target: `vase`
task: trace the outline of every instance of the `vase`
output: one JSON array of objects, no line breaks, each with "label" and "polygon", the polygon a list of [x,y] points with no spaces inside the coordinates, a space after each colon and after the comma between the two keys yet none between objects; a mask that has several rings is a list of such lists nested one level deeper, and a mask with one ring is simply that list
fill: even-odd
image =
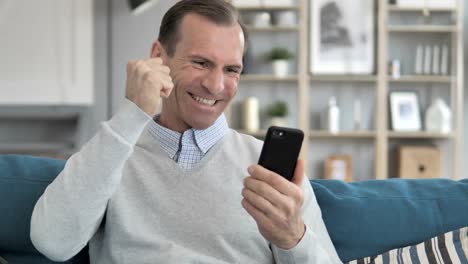
[{"label": "vase", "polygon": [[450,133],[452,129],[451,126],[452,118],[452,114],[450,109],[443,99],[438,98],[430,105],[426,111],[425,116],[425,125],[426,131],[430,132],[445,133]]},{"label": "vase", "polygon": [[250,132],[254,132],[259,130],[259,102],[257,98],[255,97],[249,97],[244,100],[242,107],[243,107],[243,128],[248,131]]},{"label": "vase", "polygon": [[286,60],[276,60],[272,62],[273,72],[276,77],[278,77],[283,78],[287,76],[289,72],[289,62]]},{"label": "vase", "polygon": [[285,117],[271,117],[270,120],[270,125],[273,126],[286,127],[288,125],[287,118]]}]

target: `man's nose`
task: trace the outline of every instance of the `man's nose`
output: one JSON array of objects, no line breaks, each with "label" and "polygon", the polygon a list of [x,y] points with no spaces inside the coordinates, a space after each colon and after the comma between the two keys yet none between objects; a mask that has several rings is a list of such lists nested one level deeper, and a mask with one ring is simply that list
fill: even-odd
[{"label": "man's nose", "polygon": [[207,89],[213,94],[217,94],[224,90],[224,72],[220,70],[216,70],[214,69],[208,72],[207,72],[202,81],[202,85]]}]

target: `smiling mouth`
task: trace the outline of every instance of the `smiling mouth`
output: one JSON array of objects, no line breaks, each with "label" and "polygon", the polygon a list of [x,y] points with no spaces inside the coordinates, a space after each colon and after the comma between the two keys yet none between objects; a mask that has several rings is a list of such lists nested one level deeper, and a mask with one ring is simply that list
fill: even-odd
[{"label": "smiling mouth", "polygon": [[192,98],[199,103],[207,106],[211,106],[216,105],[214,104],[218,101],[216,100],[208,99],[197,96],[190,93],[189,93]]}]

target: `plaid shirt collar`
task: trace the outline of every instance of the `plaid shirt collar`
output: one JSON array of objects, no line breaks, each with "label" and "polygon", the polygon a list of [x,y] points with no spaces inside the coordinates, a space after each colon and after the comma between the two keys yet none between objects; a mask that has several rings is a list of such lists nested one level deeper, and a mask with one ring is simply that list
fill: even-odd
[{"label": "plaid shirt collar", "polygon": [[[204,154],[206,154],[210,148],[218,142],[228,131],[228,126],[224,114],[221,114],[214,123],[214,124],[207,128],[202,130],[191,128],[181,133],[174,131],[162,126],[156,122],[159,118],[159,114],[154,118],[155,122],[151,122],[148,128],[150,133],[158,142],[170,157],[172,160],[179,149],[179,144],[195,144],[198,149]],[[187,138],[194,140],[181,140]]]}]

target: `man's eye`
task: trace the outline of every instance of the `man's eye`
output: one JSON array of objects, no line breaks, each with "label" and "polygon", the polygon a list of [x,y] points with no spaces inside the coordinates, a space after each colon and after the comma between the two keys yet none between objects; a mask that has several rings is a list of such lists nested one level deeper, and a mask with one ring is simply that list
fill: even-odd
[{"label": "man's eye", "polygon": [[205,61],[193,60],[192,63],[193,63],[200,66],[205,67],[207,66],[207,63]]},{"label": "man's eye", "polygon": [[240,73],[240,69],[233,68],[229,68],[227,71],[230,73],[240,74],[238,73]]}]

